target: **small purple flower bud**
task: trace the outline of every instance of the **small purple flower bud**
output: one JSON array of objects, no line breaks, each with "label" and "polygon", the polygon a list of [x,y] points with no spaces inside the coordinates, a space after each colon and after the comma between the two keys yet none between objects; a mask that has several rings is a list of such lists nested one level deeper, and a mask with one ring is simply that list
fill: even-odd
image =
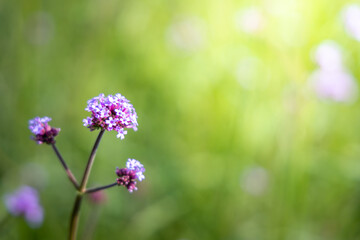
[{"label": "small purple flower bud", "polygon": [[118,177],[117,179],[117,183],[120,187],[120,185],[124,186],[129,190],[127,191],[132,192],[137,189],[136,184],[137,184],[136,180],[142,181],[145,177],[143,174],[144,171],[145,173],[145,169],[142,164],[138,161],[134,159],[128,159],[127,164],[127,168],[116,168],[116,173]]},{"label": "small purple flower bud", "polygon": [[55,143],[55,136],[57,136],[60,130],[60,128],[53,128],[47,123],[52,119],[48,117],[39,118],[41,117],[36,117],[33,119],[29,120],[29,127],[30,131],[36,136],[32,136],[32,139],[38,143],[38,144],[47,143],[47,144],[51,144]]},{"label": "small purple flower bud", "polygon": [[27,186],[23,186],[12,194],[5,195],[4,200],[7,209],[9,213],[15,216],[24,216],[26,220],[31,227],[39,227],[43,220],[43,209],[39,202],[38,193],[34,188]]},{"label": "small purple flower bud", "polygon": [[136,183],[137,182],[130,182],[127,187],[128,191],[131,193],[135,190],[136,191],[137,190]]},{"label": "small purple flower bud", "polygon": [[102,94],[87,101],[88,104],[85,110],[91,113],[91,117],[87,117],[87,118],[83,120],[84,126],[88,127],[91,131],[99,128],[109,131],[115,130],[114,131],[118,132],[117,138],[123,139],[127,133],[126,128],[131,128],[135,131],[137,131],[137,115],[133,107],[125,97],[118,93],[114,96],[110,95],[106,97]]}]

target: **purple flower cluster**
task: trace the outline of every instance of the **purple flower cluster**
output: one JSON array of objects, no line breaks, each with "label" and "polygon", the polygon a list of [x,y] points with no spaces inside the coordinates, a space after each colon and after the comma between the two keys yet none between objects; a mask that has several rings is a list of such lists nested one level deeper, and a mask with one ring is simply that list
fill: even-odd
[{"label": "purple flower cluster", "polygon": [[127,168],[116,169],[116,173],[118,176],[117,180],[117,184],[120,186],[121,185],[125,186],[128,190],[130,192],[134,192],[132,191],[137,190],[136,184],[136,180],[142,181],[145,177],[143,174],[144,171],[145,173],[145,169],[142,164],[138,161],[134,159],[128,159],[127,163],[126,164]]},{"label": "purple flower cluster", "polygon": [[47,123],[52,119],[48,117],[39,118],[41,117],[36,117],[33,119],[29,120],[29,128],[31,132],[35,135],[35,137],[31,137],[39,144],[46,143],[51,144],[55,143],[55,136],[57,136],[60,130],[60,128],[53,128]]},{"label": "purple flower cluster", "polygon": [[125,97],[118,93],[114,96],[110,95],[106,97],[102,94],[89,100],[86,108],[85,109],[86,111],[91,112],[91,116],[83,120],[85,126],[93,130],[100,128],[109,131],[115,130],[114,131],[118,132],[117,137],[123,139],[127,133],[126,128],[131,128],[135,131],[137,131],[137,115],[133,107]]},{"label": "purple flower cluster", "polygon": [[40,226],[43,220],[43,209],[40,204],[37,191],[33,188],[28,186],[23,186],[12,194],[5,195],[4,200],[6,207],[10,214],[16,216],[20,216],[20,215],[24,216],[26,220],[31,227],[36,227]]}]

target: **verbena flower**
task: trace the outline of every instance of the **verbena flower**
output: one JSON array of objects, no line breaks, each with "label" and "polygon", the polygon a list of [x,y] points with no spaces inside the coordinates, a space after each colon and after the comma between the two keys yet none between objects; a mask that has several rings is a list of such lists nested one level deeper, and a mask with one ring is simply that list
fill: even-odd
[{"label": "verbena flower", "polygon": [[57,136],[60,130],[60,128],[53,128],[47,123],[52,119],[48,117],[39,118],[41,117],[36,117],[33,119],[29,120],[29,128],[31,132],[36,136],[31,137],[34,140],[39,144],[45,143],[50,144],[56,143],[55,142],[55,136]]},{"label": "verbena flower", "polygon": [[137,184],[136,180],[142,181],[145,177],[143,174],[144,171],[145,173],[145,169],[142,164],[138,161],[134,159],[128,159],[127,163],[126,164],[127,168],[116,169],[116,174],[118,175],[117,182],[119,186],[121,185],[125,186],[128,190],[130,192],[134,192],[132,191],[137,190],[136,184]]},{"label": "verbena flower", "polygon": [[127,133],[126,128],[131,128],[135,131],[137,131],[137,115],[133,106],[125,97],[118,93],[114,96],[110,95],[106,97],[102,94],[89,100],[86,108],[85,109],[86,111],[91,112],[91,116],[83,120],[85,126],[92,130],[99,129],[103,129],[109,131],[115,130],[114,131],[118,132],[117,137],[123,140]]},{"label": "verbena flower", "polygon": [[39,202],[38,193],[34,188],[27,186],[23,186],[12,194],[5,195],[4,200],[8,212],[14,216],[24,216],[25,219],[31,227],[36,227],[40,226],[43,220],[43,209]]}]

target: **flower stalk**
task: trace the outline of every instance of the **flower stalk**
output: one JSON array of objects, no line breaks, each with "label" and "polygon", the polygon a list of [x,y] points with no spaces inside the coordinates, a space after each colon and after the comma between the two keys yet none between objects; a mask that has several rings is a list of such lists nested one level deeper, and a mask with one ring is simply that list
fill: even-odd
[{"label": "flower stalk", "polygon": [[126,168],[117,168],[115,172],[118,177],[115,182],[107,185],[86,189],[99,144],[105,131],[117,131],[117,138],[124,139],[128,129],[132,129],[137,132],[137,115],[132,103],[119,93],[118,94],[106,96],[102,94],[89,100],[85,110],[91,113],[91,116],[83,120],[84,126],[89,128],[91,131],[99,129],[100,130],[91,152],[80,183],[70,170],[55,144],[55,138],[60,131],[60,128],[53,128],[48,123],[52,119],[48,117],[39,117],[29,120],[29,128],[33,134],[32,139],[38,144],[46,144],[51,145],[61,164],[66,172],[67,176],[74,186],[77,192],[71,215],[70,222],[69,240],[76,240],[81,206],[85,194],[99,194],[101,190],[107,189],[117,185],[125,187],[129,192],[137,191],[137,180],[141,181],[146,177],[142,174],[146,171],[141,163],[134,159],[127,159]]},{"label": "flower stalk", "polygon": [[104,186],[92,188],[87,189],[85,193],[92,193],[102,190],[113,187],[114,186],[118,185],[118,183],[116,182],[114,183],[112,183]]},{"label": "flower stalk", "polygon": [[79,216],[80,209],[83,196],[86,191],[86,187],[95,158],[96,152],[102,137],[104,133],[104,130],[102,129],[99,134],[96,140],[90,155],[82,180],[78,193],[76,197],[71,217],[70,226],[70,232],[69,239],[71,240],[75,240],[78,226]]},{"label": "flower stalk", "polygon": [[51,143],[52,147],[61,163],[66,172],[68,177],[73,184],[76,189],[78,190],[80,186],[79,185],[76,179],[76,178],[68,167],[65,161],[62,157],[55,144],[56,143]]},{"label": "flower stalk", "polygon": [[72,213],[71,217],[70,226],[70,230],[69,239],[72,240],[76,240],[77,230],[78,226],[80,209],[83,196],[83,194],[79,192],[78,193],[76,197]]}]

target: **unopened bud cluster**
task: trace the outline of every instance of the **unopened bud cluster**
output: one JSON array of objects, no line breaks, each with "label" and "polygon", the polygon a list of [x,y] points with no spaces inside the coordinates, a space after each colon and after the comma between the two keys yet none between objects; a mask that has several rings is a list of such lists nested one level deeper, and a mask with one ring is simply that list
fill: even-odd
[{"label": "unopened bud cluster", "polygon": [[144,171],[145,173],[145,169],[142,164],[138,161],[134,159],[128,159],[127,163],[126,164],[127,168],[116,169],[116,174],[117,174],[119,178],[117,178],[117,184],[120,186],[125,186],[128,190],[130,192],[134,192],[132,191],[137,190],[136,184],[137,184],[136,180],[142,181],[145,177],[143,174]]},{"label": "unopened bud cluster", "polygon": [[31,131],[35,136],[32,136],[33,141],[34,140],[39,144],[45,143],[50,144],[54,144],[55,142],[55,136],[57,136],[60,130],[60,128],[54,128],[49,125],[48,122],[52,119],[48,117],[39,118],[41,117],[35,117],[34,119],[30,120],[29,121],[29,128]]}]

